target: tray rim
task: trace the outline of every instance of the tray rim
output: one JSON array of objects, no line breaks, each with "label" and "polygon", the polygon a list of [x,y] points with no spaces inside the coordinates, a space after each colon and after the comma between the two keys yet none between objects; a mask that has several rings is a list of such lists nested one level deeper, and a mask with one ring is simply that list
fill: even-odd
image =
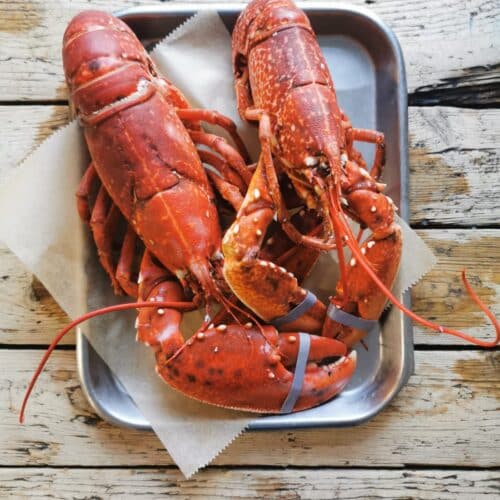
[{"label": "tray rim", "polygon": [[[399,136],[401,143],[399,151],[400,169],[400,216],[407,223],[409,219],[408,179],[409,175],[408,148],[408,103],[406,73],[402,49],[396,36],[392,30],[377,14],[362,6],[355,6],[344,3],[336,3],[332,5],[326,1],[299,2],[295,3],[307,12],[326,10],[333,12],[354,14],[363,17],[384,34],[394,56],[399,83],[397,90],[398,100],[397,104],[399,123]],[[321,420],[313,423],[295,422],[280,425],[275,422],[265,422],[270,416],[257,418],[248,425],[247,430],[290,430],[303,428],[347,427],[359,425],[373,418],[388,405],[406,384],[414,368],[413,329],[411,321],[404,315],[402,329],[404,353],[400,378],[392,391],[383,401],[361,416],[345,422],[332,422]],[[93,395],[90,373],[86,362],[91,344],[80,329],[76,330],[76,340],[77,369],[83,392],[92,407],[101,418],[117,426],[139,430],[151,431],[152,427],[148,423],[136,422],[119,418],[104,407]],[[146,15],[154,16],[164,14],[193,15],[200,11],[214,10],[220,13],[233,13],[246,7],[248,3],[238,2],[203,2],[197,3],[175,2],[159,5],[134,6],[117,10],[112,14],[124,20],[129,16]],[[402,301],[408,308],[411,304],[410,293],[407,291],[402,294]],[[133,399],[129,396],[134,405]]]}]

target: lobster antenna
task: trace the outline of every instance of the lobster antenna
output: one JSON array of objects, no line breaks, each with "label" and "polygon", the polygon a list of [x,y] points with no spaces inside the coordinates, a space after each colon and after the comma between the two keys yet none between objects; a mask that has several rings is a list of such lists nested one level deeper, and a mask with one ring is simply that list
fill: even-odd
[{"label": "lobster antenna", "polygon": [[[462,271],[462,279],[467,291],[474,301],[491,321],[496,331],[496,339],[488,342],[471,336],[460,331],[439,325],[423,318],[412,311],[402,304],[392,293],[380,279],[365,258],[354,241],[352,231],[342,215],[339,219],[349,237],[346,242],[349,248],[373,281],[394,305],[413,320],[418,323],[432,330],[458,337],[471,343],[485,348],[494,347],[500,342],[500,324],[493,314],[488,308],[480,299],[474,291],[468,281],[465,274],[465,270]],[[338,217],[340,213],[333,211],[333,217]],[[333,195],[329,192],[330,197]]]},{"label": "lobster antenna", "polygon": [[265,333],[262,326],[255,316],[241,308],[227,299],[223,297],[222,302],[226,309],[240,325],[241,323],[239,320],[229,308],[233,308],[255,323],[261,333],[265,338]]},{"label": "lobster antenna", "polygon": [[23,424],[26,406],[31,393],[39,376],[43,370],[50,356],[63,337],[76,326],[92,318],[112,312],[149,307],[168,308],[173,308],[188,311],[197,307],[191,302],[174,302],[166,301],[162,302],[158,301],[140,301],[131,303],[119,304],[106,307],[89,312],[77,318],[57,333],[53,340],[47,349],[32,377],[28,386],[24,397],[19,415],[19,422]]}]

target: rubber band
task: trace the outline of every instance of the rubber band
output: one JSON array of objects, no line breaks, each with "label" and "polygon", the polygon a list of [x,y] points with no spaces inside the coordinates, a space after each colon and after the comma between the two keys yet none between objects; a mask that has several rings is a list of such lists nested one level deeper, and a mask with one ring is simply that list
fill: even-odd
[{"label": "rubber band", "polygon": [[338,308],[331,303],[327,310],[327,314],[330,319],[339,323],[343,325],[355,328],[361,330],[370,331],[375,328],[378,328],[379,324],[377,320],[370,320],[361,318],[348,313]]},{"label": "rubber band", "polygon": [[288,323],[290,323],[296,320],[306,313],[309,309],[313,307],[317,300],[316,296],[312,292],[308,291],[305,299],[285,315],[274,319],[270,321],[270,324],[278,328]]},{"label": "rubber band", "polygon": [[305,372],[310,349],[310,337],[308,334],[300,332],[299,335],[299,345],[296,365],[292,382],[289,392],[280,410],[281,414],[291,413],[300,395],[305,377]]}]

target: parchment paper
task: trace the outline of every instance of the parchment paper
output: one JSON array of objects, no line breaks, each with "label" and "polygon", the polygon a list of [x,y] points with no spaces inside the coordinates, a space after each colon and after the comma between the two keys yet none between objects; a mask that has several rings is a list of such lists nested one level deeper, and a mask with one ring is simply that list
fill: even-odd
[{"label": "parchment paper", "polygon": [[[89,159],[77,123],[73,122],[55,133],[18,167],[0,190],[0,238],[43,283],[62,308],[73,318],[90,309],[112,304],[118,300],[112,293],[108,279],[97,262],[93,245],[87,245],[88,233],[79,220],[75,204],[75,190]],[[111,314],[97,319],[82,327],[91,343],[124,386],[186,477],[207,464],[256,418],[253,414],[230,411],[195,402],[169,388],[155,373],[153,352],[147,347],[135,342],[134,326],[135,312]],[[190,19],[157,47],[152,55],[160,70],[187,95],[193,105],[221,111],[235,120],[255,158],[258,151],[255,140],[257,130],[241,123],[237,115],[230,62],[230,37],[218,15],[212,12],[203,12]],[[396,294],[412,285],[431,268],[436,259],[420,238],[403,223],[405,240],[401,270],[396,288]],[[193,313],[185,322],[188,331],[193,331],[200,323],[200,317]],[[322,265],[322,281],[317,285],[331,293],[331,276],[325,273]],[[84,253],[87,246],[93,251]],[[333,259],[327,255],[322,259]]]}]

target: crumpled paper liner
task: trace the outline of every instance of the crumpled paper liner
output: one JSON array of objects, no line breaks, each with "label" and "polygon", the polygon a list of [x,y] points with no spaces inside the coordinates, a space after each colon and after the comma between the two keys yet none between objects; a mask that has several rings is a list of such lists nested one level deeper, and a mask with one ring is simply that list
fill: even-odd
[{"label": "crumpled paper liner", "polygon": [[[116,303],[118,299],[112,293],[108,278],[97,261],[93,245],[89,244],[90,236],[78,218],[75,203],[75,192],[82,174],[89,161],[82,135],[75,121],[55,133],[19,166],[0,190],[0,238],[42,282],[61,307],[73,319],[88,310]],[[82,327],[94,348],[108,365],[131,396],[185,476],[189,477],[208,463],[247,427],[256,415],[226,410],[196,402],[169,388],[155,373],[153,352],[150,348],[135,342],[134,327],[135,312],[129,311],[96,318]],[[230,50],[230,37],[216,12],[205,11],[191,18],[156,47],[152,56],[161,71],[183,91],[193,105],[222,111],[236,121],[247,144],[255,158],[258,151],[255,128],[241,122],[237,114],[232,81]],[[423,241],[404,222],[404,247],[401,270],[396,287],[396,295],[413,284],[434,265],[435,259]],[[322,265],[317,291],[331,292],[331,278]],[[201,323],[199,313],[189,313],[184,320],[185,331],[194,331]],[[330,265],[333,255],[323,255],[329,269]]]}]

